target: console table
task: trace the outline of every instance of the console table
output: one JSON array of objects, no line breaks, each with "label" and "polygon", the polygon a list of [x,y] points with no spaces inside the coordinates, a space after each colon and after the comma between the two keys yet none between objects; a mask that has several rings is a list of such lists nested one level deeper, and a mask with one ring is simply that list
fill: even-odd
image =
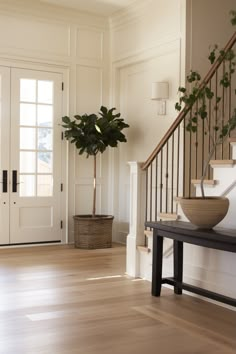
[{"label": "console table", "polygon": [[[236,253],[236,231],[227,229],[217,228],[210,230],[197,229],[192,223],[176,221],[162,221],[158,222],[146,222],[145,226],[153,229],[153,254],[152,277],[152,296],[160,296],[162,284],[174,285],[174,292],[177,294],[182,294],[182,289],[218,301],[228,304],[232,306],[236,306],[236,298],[229,297],[201,288],[183,282],[183,244],[188,243],[194,245]],[[163,237],[173,239],[174,255],[174,276],[170,278],[162,278],[163,243]]]}]

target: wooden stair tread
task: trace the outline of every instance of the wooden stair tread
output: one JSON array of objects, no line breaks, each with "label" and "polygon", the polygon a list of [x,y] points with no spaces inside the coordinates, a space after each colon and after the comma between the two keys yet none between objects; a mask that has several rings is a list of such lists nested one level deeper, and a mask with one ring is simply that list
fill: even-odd
[{"label": "wooden stair tread", "polygon": [[144,234],[148,237],[152,237],[153,235],[153,231],[151,230],[144,230]]},{"label": "wooden stair tread", "polygon": [[229,143],[232,144],[236,144],[236,138],[234,137],[232,137],[228,139]]},{"label": "wooden stair tread", "polygon": [[179,217],[178,214],[174,213],[159,213],[159,216],[161,220],[162,218],[165,219],[174,220],[178,220]]},{"label": "wooden stair tread", "polygon": [[[215,180],[204,180],[203,184],[205,185],[209,185],[211,186],[216,185],[217,181]],[[201,180],[199,179],[192,179],[191,182],[193,184],[200,184],[201,182]]]},{"label": "wooden stair tread", "polygon": [[221,167],[226,166],[232,166],[236,164],[236,160],[230,159],[228,160],[211,160],[210,163],[211,166],[223,166]]},{"label": "wooden stair tread", "polygon": [[149,253],[151,252],[150,248],[149,248],[146,246],[137,246],[137,248],[140,252]]}]

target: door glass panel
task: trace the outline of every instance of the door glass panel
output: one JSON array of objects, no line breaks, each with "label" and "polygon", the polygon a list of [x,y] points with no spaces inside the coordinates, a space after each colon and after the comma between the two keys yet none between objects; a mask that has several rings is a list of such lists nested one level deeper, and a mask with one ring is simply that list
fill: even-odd
[{"label": "door glass panel", "polygon": [[29,126],[35,126],[36,124],[36,105],[34,104],[21,103],[20,106],[20,125]]},{"label": "door glass panel", "polygon": [[35,160],[36,156],[35,152],[29,152],[21,151],[20,154],[20,173],[35,173]]},{"label": "door glass panel", "polygon": [[20,181],[22,181],[20,188],[20,196],[24,197],[33,196],[52,196],[53,192],[52,182],[53,178],[53,105],[54,84],[53,81],[28,79],[20,79],[20,172]]},{"label": "door glass panel", "polygon": [[53,102],[53,82],[51,81],[43,81],[39,80],[38,83],[38,101],[39,103],[52,104]]},{"label": "door glass panel", "polygon": [[44,197],[52,196],[53,194],[53,180],[52,175],[38,175],[37,182],[37,196],[46,196]]},{"label": "door glass panel", "polygon": [[35,149],[35,128],[22,128],[21,126],[20,131],[20,149],[24,149],[29,150]]},{"label": "door glass panel", "polygon": [[38,131],[38,149],[41,150],[52,150],[52,129],[48,128],[39,128]]},{"label": "door glass panel", "polygon": [[35,175],[20,175],[20,195],[24,197],[26,197],[35,196]]},{"label": "door glass panel", "polygon": [[36,102],[36,80],[28,79],[20,79],[20,101],[27,102]]},{"label": "door glass panel", "polygon": [[52,173],[52,153],[50,152],[38,152],[38,165],[37,170],[38,168],[38,173]]},{"label": "door glass panel", "polygon": [[53,119],[53,107],[50,105],[38,105],[38,126],[48,127],[52,127]]}]

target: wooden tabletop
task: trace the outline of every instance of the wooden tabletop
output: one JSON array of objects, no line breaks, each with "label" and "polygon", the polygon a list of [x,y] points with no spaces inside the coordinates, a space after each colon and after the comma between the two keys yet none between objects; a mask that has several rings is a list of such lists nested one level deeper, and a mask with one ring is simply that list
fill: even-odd
[{"label": "wooden tabletop", "polygon": [[200,229],[188,222],[174,221],[160,221],[158,222],[146,222],[145,225],[150,228],[157,229],[160,236],[163,236],[198,245],[202,245],[206,247],[211,247],[216,249],[220,249],[233,252],[236,252],[236,230],[216,227],[213,229],[208,230],[204,229]]}]

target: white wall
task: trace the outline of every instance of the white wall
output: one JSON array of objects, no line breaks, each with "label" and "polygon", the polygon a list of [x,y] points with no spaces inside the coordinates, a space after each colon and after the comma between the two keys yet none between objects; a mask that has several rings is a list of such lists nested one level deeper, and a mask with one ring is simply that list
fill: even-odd
[{"label": "white wall", "polygon": [[[63,112],[71,116],[75,114],[97,112],[102,104],[109,105],[109,33],[108,19],[42,4],[38,4],[28,0],[17,1],[10,0],[0,4],[0,62],[4,65],[8,65],[38,68],[46,67],[46,70],[63,71],[65,84]],[[88,160],[79,156],[70,145],[69,150],[69,227],[69,241],[73,241],[73,221],[72,216],[77,213],[91,213],[92,207],[92,172],[93,160]],[[98,189],[97,212],[108,213],[108,194],[106,185],[108,181],[108,160],[109,154],[105,154],[98,158]],[[63,176],[66,176],[66,166],[64,163]]]},{"label": "white wall", "polygon": [[189,69],[198,70],[204,76],[209,68],[210,67],[210,63],[207,58],[211,48],[216,44],[218,44],[219,48],[223,48],[232,35],[235,29],[231,24],[230,21],[231,16],[229,14],[230,10],[235,10],[236,5],[234,0],[228,0],[224,1],[220,0],[187,0],[187,19],[186,17],[187,25],[186,29],[187,53],[187,72]]},{"label": "white wall", "polygon": [[[119,155],[114,157],[117,161],[116,166],[119,177],[116,182],[119,187],[114,190],[116,197],[114,205],[116,240],[125,242],[129,227],[129,172],[128,161],[145,161],[149,156],[176,117],[174,105],[177,99],[177,90],[184,77],[185,39],[185,0],[149,0],[136,3],[136,6],[120,13],[113,17],[111,23],[111,48],[113,100],[115,106],[119,108],[130,127],[127,131],[127,143],[120,146]],[[167,114],[163,116],[157,114],[158,102],[151,100],[151,94],[152,82],[167,81],[169,85],[169,98],[167,102]]]}]

